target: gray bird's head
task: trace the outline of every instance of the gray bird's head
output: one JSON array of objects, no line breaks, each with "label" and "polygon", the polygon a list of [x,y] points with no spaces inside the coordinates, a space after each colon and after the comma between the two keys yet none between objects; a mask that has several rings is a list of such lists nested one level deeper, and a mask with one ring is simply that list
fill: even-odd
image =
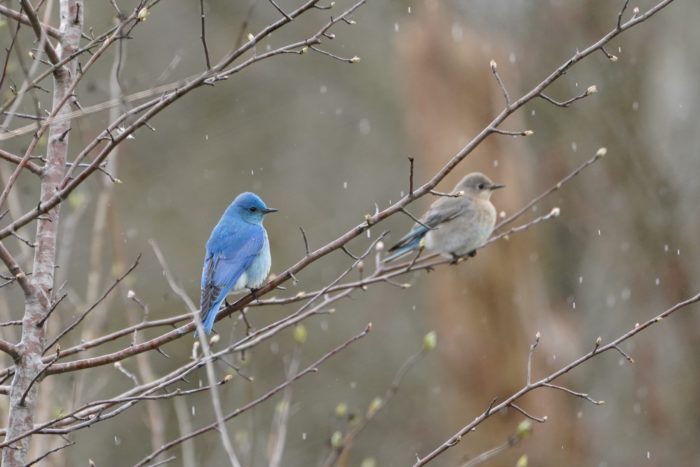
[{"label": "gray bird's head", "polygon": [[462,192],[466,195],[472,197],[488,200],[494,190],[505,187],[503,186],[505,185],[493,183],[488,177],[483,174],[478,172],[474,172],[465,176],[454,188],[453,193],[458,192]]},{"label": "gray bird's head", "polygon": [[226,215],[229,216],[236,216],[245,221],[251,223],[262,223],[263,218],[266,214],[277,211],[277,209],[267,207],[261,198],[255,194],[250,192],[244,192],[237,196],[227,210]]}]

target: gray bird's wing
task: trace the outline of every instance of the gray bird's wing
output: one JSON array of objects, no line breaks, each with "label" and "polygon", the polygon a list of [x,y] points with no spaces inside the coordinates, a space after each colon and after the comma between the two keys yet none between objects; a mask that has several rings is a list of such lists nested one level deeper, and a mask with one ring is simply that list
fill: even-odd
[{"label": "gray bird's wing", "polygon": [[[390,252],[401,250],[409,250],[418,246],[421,239],[428,233],[429,229],[435,228],[439,228],[440,225],[450,221],[466,213],[471,207],[471,202],[465,198],[452,198],[445,197],[435,201],[424,215],[420,218],[420,223],[416,223],[408,233],[398,240],[399,241],[388,250]],[[390,260],[398,256],[394,255],[388,259]],[[399,253],[399,257],[403,253]]]},{"label": "gray bird's wing", "polygon": [[441,224],[448,222],[468,212],[473,209],[472,203],[468,199],[463,197],[457,198],[451,198],[445,197],[438,200],[432,204],[421,220],[422,223],[432,228],[437,228]]}]

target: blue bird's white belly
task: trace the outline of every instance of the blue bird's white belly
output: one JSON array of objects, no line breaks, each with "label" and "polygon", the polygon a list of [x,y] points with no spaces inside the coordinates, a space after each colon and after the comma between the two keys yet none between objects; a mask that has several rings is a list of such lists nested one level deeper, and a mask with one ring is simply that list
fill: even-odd
[{"label": "blue bird's white belly", "polygon": [[477,204],[473,210],[452,220],[439,225],[436,229],[428,232],[425,237],[425,246],[429,249],[447,257],[458,256],[464,256],[482,246],[492,234],[496,218],[496,212],[494,207],[489,201]]},{"label": "blue bird's white belly", "polygon": [[258,254],[247,269],[244,271],[234,285],[234,291],[246,289],[256,289],[263,285],[268,275],[271,268],[271,256],[267,234],[265,231],[264,236],[264,243]]}]

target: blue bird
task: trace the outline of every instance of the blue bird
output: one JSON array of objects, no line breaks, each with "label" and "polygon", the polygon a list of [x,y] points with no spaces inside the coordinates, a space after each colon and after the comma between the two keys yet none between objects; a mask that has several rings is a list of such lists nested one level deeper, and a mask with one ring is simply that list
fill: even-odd
[{"label": "blue bird", "polygon": [[201,282],[201,297],[200,304],[201,320],[206,334],[210,333],[222,302],[230,292],[246,289],[253,291],[261,286],[267,277],[271,267],[271,257],[267,233],[263,225],[264,215],[278,210],[267,207],[260,197],[253,193],[246,192],[241,194],[230,204],[213,230],[207,243]]},{"label": "blue bird", "polygon": [[477,248],[481,247],[489,238],[493,231],[496,219],[496,210],[490,200],[492,192],[504,186],[493,182],[483,174],[476,172],[465,176],[455,187],[449,196],[442,197],[433,203],[417,224],[389,250],[392,254],[383,260],[388,262],[420,249],[427,248],[455,261],[465,255],[475,256]]}]

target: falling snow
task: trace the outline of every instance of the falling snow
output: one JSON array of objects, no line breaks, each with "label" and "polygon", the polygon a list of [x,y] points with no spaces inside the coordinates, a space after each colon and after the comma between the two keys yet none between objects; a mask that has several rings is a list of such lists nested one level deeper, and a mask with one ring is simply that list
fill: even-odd
[{"label": "falling snow", "polygon": [[458,42],[462,40],[464,35],[462,27],[458,23],[454,23],[452,26],[451,33],[453,40]]},{"label": "falling snow", "polygon": [[620,298],[624,301],[628,301],[631,296],[631,290],[628,288],[623,288],[623,289],[620,294]]},{"label": "falling snow", "polygon": [[370,122],[367,118],[363,118],[359,121],[358,126],[359,130],[362,135],[366,135],[370,133],[371,127]]}]

